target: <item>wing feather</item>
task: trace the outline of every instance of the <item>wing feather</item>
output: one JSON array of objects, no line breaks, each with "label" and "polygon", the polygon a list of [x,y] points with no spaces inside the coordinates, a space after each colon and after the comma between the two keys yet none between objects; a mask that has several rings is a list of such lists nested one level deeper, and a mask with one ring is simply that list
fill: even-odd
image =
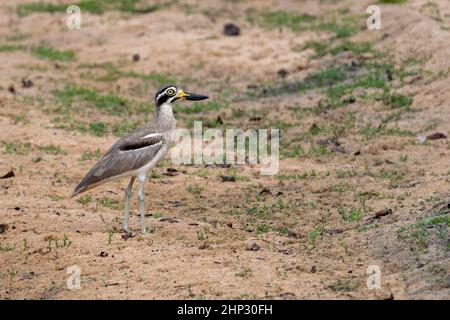
[{"label": "wing feather", "polygon": [[101,159],[97,162],[76,187],[71,197],[93,188],[115,177],[138,169],[144,166],[150,162],[155,158],[165,145],[165,141],[163,135],[152,135],[144,138],[135,138],[125,137],[116,142]]}]

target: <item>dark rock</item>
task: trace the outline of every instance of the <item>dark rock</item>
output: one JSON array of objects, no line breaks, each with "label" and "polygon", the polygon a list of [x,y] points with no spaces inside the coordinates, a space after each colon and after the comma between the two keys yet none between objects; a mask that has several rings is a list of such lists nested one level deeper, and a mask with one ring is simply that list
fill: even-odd
[{"label": "dark rock", "polygon": [[228,36],[238,36],[240,33],[240,28],[236,25],[232,23],[226,23],[223,30],[224,34]]},{"label": "dark rock", "polygon": [[316,273],[317,269],[315,265],[314,264],[311,268],[311,273]]},{"label": "dark rock", "polygon": [[101,257],[108,257],[108,253],[102,251],[99,255]]},{"label": "dark rock", "polygon": [[0,224],[0,234],[2,234],[6,232],[8,230],[9,226],[6,224]]},{"label": "dark rock", "polygon": [[392,209],[384,209],[379,211],[378,211],[374,213],[374,218],[378,219],[384,216],[389,215],[393,213]]},{"label": "dark rock", "polygon": [[132,59],[135,63],[136,62],[140,61],[140,55],[138,54],[133,54]]},{"label": "dark rock", "polygon": [[251,244],[246,247],[247,252],[248,251],[258,251],[260,250],[260,246],[258,244],[254,243]]},{"label": "dark rock", "polygon": [[135,236],[135,234],[131,232],[126,232],[126,233],[122,235],[122,239],[125,241],[129,239],[130,238],[136,237]]},{"label": "dark rock", "polygon": [[4,179],[11,178],[15,176],[15,174],[12,169],[11,170],[1,177],[0,178],[0,179]]},{"label": "dark rock", "polygon": [[230,176],[220,175],[220,176],[222,180],[222,182],[235,182],[236,180],[235,176]]},{"label": "dark rock", "polygon": [[164,217],[162,218],[158,221],[163,222],[178,223],[179,221],[174,218],[168,217]]},{"label": "dark rock", "polygon": [[259,193],[259,195],[271,195],[272,193],[268,187],[264,187]]},{"label": "dark rock", "polygon": [[15,95],[16,94],[16,90],[14,86],[15,85],[10,85],[8,88],[8,90],[10,93]]},{"label": "dark rock", "polygon": [[289,73],[288,72],[286,69],[282,69],[278,70],[278,76],[281,78],[286,78]]},{"label": "dark rock", "polygon": [[22,79],[22,84],[23,88],[31,88],[34,84],[32,80],[25,78]]},{"label": "dark rock", "polygon": [[436,140],[441,139],[445,139],[448,137],[445,134],[438,132],[431,134],[426,137],[429,140]]},{"label": "dark rock", "polygon": [[206,244],[203,244],[199,246],[199,250],[203,250],[209,248],[210,246]]}]

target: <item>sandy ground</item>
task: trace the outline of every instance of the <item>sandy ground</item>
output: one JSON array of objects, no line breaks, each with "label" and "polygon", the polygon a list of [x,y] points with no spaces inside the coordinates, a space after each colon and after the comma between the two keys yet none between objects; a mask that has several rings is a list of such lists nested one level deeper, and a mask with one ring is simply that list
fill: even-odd
[{"label": "sandy ground", "polygon": [[[449,159],[450,109],[450,7],[449,2],[412,0],[400,5],[382,5],[382,30],[367,31],[365,11],[371,1],[174,1],[151,12],[140,14],[109,10],[100,15],[83,13],[81,30],[67,30],[63,13],[41,13],[17,14],[18,5],[30,2],[8,0],[0,4],[0,129],[0,177],[13,169],[14,176],[0,180],[0,298],[5,299],[249,299],[448,299],[450,294],[449,257],[450,163]],[[281,128],[281,160],[279,175],[262,177],[254,167],[240,166],[175,165],[167,161],[155,169],[146,185],[147,236],[140,236],[135,197],[133,193],[130,238],[122,233],[124,179],[91,190],[86,197],[68,198],[75,186],[98,158],[119,136],[153,117],[153,94],[164,80],[135,75],[163,75],[188,91],[207,94],[221,107],[190,114],[177,111],[178,127],[190,128],[193,119],[214,122],[220,116],[220,127],[243,128]],[[357,88],[353,93],[356,98],[336,108],[315,109],[328,86],[291,89],[313,74],[334,66],[359,66],[363,63],[390,63],[399,71],[386,77],[392,92],[412,99],[407,107],[372,97],[381,91],[371,88]],[[300,30],[251,18],[264,16],[264,12],[288,12],[326,18],[331,14],[356,17],[357,32],[346,39],[335,39],[332,32],[313,27]],[[87,88],[101,95],[111,94],[126,99],[127,112],[102,109],[90,101],[65,102],[56,93],[69,85]],[[305,44],[315,41],[336,46],[344,41],[372,43],[372,49],[365,52],[348,51],[319,55]],[[76,55],[66,61],[40,55],[35,49],[43,44],[61,51],[70,50]],[[67,289],[68,267],[76,265],[81,271],[81,289]],[[367,288],[368,266],[379,266],[381,273],[381,289]],[[223,24],[234,21],[242,30],[239,36],[223,35]],[[106,69],[91,66],[108,62],[120,71],[108,76]],[[433,133],[438,139],[418,141]],[[234,177],[236,181],[223,181],[221,175]],[[107,127],[99,132],[93,122]],[[23,79],[32,81],[32,85],[23,84]],[[387,214],[376,218],[383,209]]]}]

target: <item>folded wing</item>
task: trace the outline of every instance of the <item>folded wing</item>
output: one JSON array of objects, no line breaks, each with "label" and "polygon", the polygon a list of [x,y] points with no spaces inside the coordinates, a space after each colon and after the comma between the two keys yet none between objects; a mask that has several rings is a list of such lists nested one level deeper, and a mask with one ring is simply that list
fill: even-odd
[{"label": "folded wing", "polygon": [[152,161],[165,146],[164,136],[157,134],[152,134],[138,139],[134,138],[132,139],[126,137],[117,141],[99,161],[92,168],[74,190],[72,197],[78,194],[93,188],[116,177],[138,169]]}]

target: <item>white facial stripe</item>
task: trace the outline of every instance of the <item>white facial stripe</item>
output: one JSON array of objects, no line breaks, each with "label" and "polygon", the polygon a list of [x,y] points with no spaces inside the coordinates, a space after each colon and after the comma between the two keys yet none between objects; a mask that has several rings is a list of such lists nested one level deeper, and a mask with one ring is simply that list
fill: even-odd
[{"label": "white facial stripe", "polygon": [[141,138],[142,139],[144,139],[152,137],[160,136],[162,134],[156,133],[151,133],[153,134],[149,134]]}]

